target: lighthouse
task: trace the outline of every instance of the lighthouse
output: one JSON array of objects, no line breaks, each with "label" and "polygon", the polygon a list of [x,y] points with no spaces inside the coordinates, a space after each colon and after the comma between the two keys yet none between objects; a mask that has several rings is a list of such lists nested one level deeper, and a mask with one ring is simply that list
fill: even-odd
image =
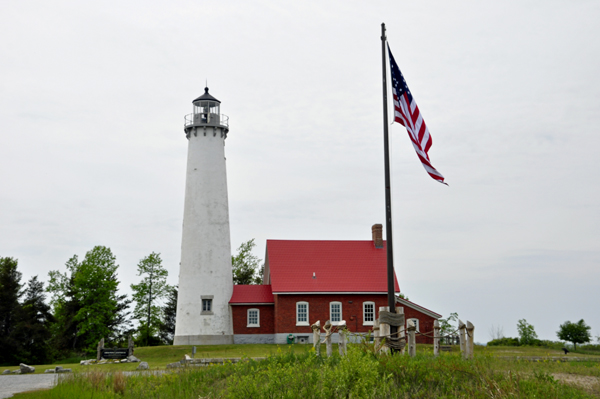
[{"label": "lighthouse", "polygon": [[224,146],[228,131],[228,117],[220,113],[220,101],[211,95],[206,87],[205,93],[193,101],[193,113],[185,116],[184,129],[188,142],[187,169],[177,309],[174,345],[208,345],[233,344],[233,326],[229,303],[233,290],[226,168]]}]

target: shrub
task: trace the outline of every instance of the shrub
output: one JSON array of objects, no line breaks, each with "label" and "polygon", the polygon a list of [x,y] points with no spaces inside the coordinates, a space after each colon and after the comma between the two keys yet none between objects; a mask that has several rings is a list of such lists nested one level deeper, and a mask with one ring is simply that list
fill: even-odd
[{"label": "shrub", "polygon": [[119,371],[113,374],[113,391],[117,394],[121,394],[122,396],[125,392],[126,386],[126,378],[121,371]]},{"label": "shrub", "polygon": [[519,340],[518,338],[502,337],[504,338],[495,339],[487,343],[488,346],[520,346]]}]

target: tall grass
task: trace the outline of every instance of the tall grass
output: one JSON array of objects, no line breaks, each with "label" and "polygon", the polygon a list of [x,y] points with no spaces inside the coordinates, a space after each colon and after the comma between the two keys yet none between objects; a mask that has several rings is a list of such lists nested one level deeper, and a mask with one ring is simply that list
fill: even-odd
[{"label": "tall grass", "polygon": [[424,354],[415,357],[378,355],[363,347],[351,346],[346,357],[319,358],[312,352],[290,352],[273,355],[262,361],[247,360],[241,363],[206,367],[192,367],[161,375],[141,374],[125,377],[121,373],[107,374],[97,372],[76,374],[62,381],[52,390],[23,395],[22,398],[146,398],[150,399],[187,398],[253,398],[424,398],[588,398],[594,396],[579,388],[560,383],[552,376],[553,372],[570,371],[591,376],[600,376],[600,365],[592,362],[576,366],[552,362],[531,363],[499,359],[488,355],[478,355],[472,360],[464,360],[457,354],[444,354],[437,358]]}]

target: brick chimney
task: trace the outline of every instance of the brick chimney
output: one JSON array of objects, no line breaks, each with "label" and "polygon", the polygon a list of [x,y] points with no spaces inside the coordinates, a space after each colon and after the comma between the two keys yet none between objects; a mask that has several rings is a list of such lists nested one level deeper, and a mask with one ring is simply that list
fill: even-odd
[{"label": "brick chimney", "polygon": [[372,239],[375,247],[378,248],[383,248],[383,242],[382,231],[383,229],[382,224],[374,224],[372,227]]}]

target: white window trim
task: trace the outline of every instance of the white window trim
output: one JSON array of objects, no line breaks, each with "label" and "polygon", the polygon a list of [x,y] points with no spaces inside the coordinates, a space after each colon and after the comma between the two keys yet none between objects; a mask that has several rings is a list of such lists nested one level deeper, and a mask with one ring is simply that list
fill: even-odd
[{"label": "white window trim", "polygon": [[[343,314],[342,302],[337,301],[333,301],[329,303],[330,315],[329,321],[330,320],[332,325],[337,326],[343,319],[344,321]],[[333,319],[332,314],[332,305],[334,305],[335,304],[339,304],[340,308],[340,320],[335,322],[331,319]]]},{"label": "white window trim", "polygon": [[412,320],[415,324],[416,328],[416,332],[420,332],[419,319],[417,318],[411,318],[407,319],[407,321],[408,323],[408,320]]},{"label": "white window trim", "polygon": [[[299,326],[309,326],[309,303],[304,301],[299,301],[301,302],[296,302],[296,325]],[[299,315],[298,309],[300,304],[305,304],[306,306],[306,321],[299,322],[298,318],[298,314]]]},{"label": "white window trim", "polygon": [[[376,311],[375,302],[370,301],[366,301],[364,302],[363,303],[363,325],[368,326],[373,326],[376,319]],[[365,305],[368,305],[366,304],[371,304],[373,307],[373,321],[366,321],[365,318]]]},{"label": "white window trim", "polygon": [[[252,328],[256,327],[260,327],[260,310],[256,308],[251,308],[247,310],[247,327],[252,327]],[[250,311],[256,311],[257,313],[257,324],[250,324]]]},{"label": "white window trim", "polygon": [[[201,315],[213,315],[214,313],[214,305],[213,301],[214,297],[213,295],[202,295],[201,298]],[[208,300],[209,302],[210,310],[206,311],[202,309],[204,309],[204,300]]]}]

